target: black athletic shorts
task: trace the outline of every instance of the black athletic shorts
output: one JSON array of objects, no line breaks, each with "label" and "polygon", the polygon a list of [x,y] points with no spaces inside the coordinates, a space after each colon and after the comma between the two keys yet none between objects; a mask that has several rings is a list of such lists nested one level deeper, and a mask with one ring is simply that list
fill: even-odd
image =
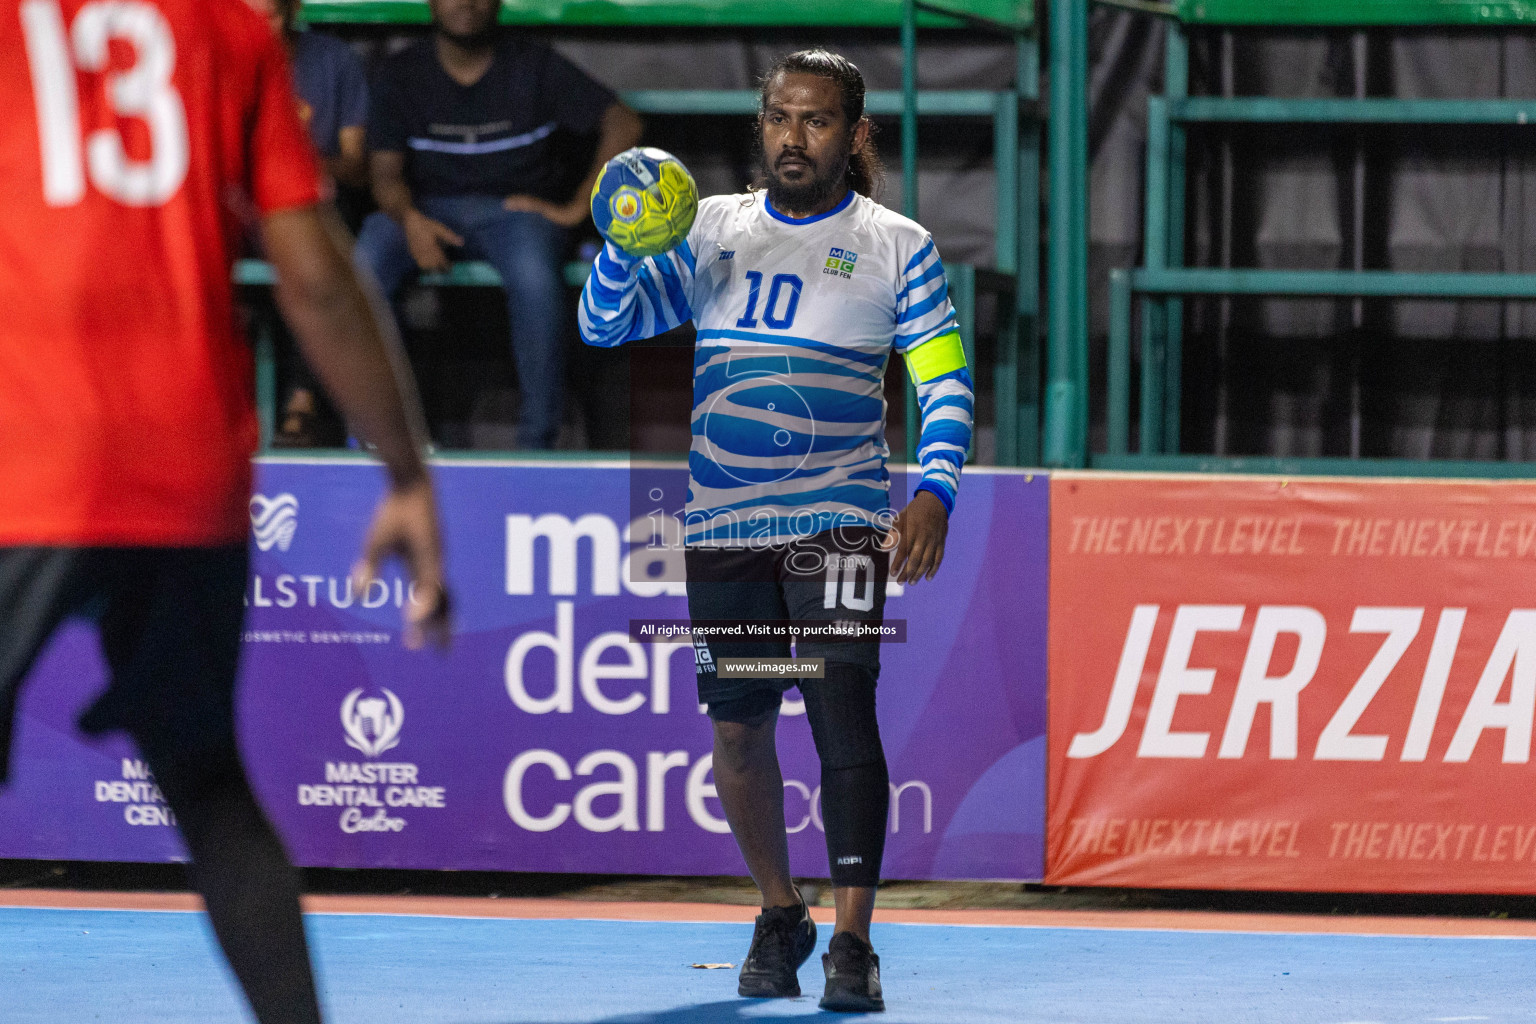
[{"label": "black athletic shorts", "polygon": [[[689,614],[692,622],[805,623],[855,622],[879,626],[883,621],[889,552],[879,549],[880,532],[871,526],[841,526],[801,539],[761,548],[688,547],[685,552]],[[699,703],[722,704],[764,689],[780,693],[799,684],[797,678],[770,677],[722,679],[718,671],[719,658],[787,658],[792,654],[788,638],[763,641],[735,636],[694,636]],[[854,664],[879,674],[879,640],[801,640],[795,643],[794,656]]]},{"label": "black athletic shorts", "polygon": [[18,692],[30,668],[51,635],[66,618],[80,616],[96,621],[111,677],[107,688],[81,717],[79,726],[90,735],[124,729],[162,772],[166,766],[215,767],[237,757],[233,709],[248,562],[247,548],[241,544],[215,548],[116,548],[0,547],[0,783],[8,777],[10,746]]}]

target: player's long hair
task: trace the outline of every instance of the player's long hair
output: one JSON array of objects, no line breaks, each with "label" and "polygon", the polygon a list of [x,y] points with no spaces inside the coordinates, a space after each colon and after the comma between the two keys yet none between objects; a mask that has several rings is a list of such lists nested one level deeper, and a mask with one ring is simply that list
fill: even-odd
[{"label": "player's long hair", "polygon": [[[820,48],[799,51],[781,57],[772,64],[761,81],[758,143],[761,147],[763,112],[766,108],[769,90],[775,78],[781,74],[808,74],[830,79],[838,86],[850,134],[864,117],[866,87],[862,74],[855,64],[842,55]],[[874,139],[875,126],[871,123],[869,135],[863,148],[850,154],[848,173],[849,185],[855,191],[877,202],[884,190],[885,172]]]}]

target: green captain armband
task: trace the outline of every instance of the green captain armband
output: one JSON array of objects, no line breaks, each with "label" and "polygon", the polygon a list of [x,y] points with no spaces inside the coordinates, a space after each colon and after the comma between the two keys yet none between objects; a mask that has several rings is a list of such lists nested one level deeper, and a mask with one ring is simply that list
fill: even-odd
[{"label": "green captain armband", "polygon": [[966,360],[961,337],[957,331],[951,331],[932,338],[905,352],[905,358],[908,371],[914,385],[925,383],[944,375],[966,367]]}]

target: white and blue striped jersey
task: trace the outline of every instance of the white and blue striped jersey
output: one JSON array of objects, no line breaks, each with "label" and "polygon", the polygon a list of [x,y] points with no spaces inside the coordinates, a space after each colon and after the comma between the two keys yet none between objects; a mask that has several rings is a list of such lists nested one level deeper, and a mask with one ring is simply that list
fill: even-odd
[{"label": "white and blue striped jersey", "polygon": [[943,267],[931,238],[920,225],[851,191],[835,209],[816,217],[795,220],[774,209],[763,192],[705,198],[685,243],[661,257],[633,258],[610,243],[600,252],[582,295],[579,319],[583,338],[590,345],[609,347],[660,334],[692,319],[697,327],[685,543],[721,546],[803,536],[846,523],[874,523],[890,512],[883,378],[891,350],[903,353],[917,387],[922,424],[918,450],[922,489],[932,491],[952,511],[960,471],[971,441],[973,396]]}]

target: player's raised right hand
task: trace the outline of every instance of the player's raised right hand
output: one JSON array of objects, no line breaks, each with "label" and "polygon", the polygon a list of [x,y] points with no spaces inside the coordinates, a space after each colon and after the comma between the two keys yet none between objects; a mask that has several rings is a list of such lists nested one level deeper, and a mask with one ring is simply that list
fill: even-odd
[{"label": "player's raised right hand", "polygon": [[444,273],[450,268],[451,264],[443,246],[462,247],[465,243],[464,239],[444,224],[425,215],[418,210],[412,209],[404,217],[402,224],[410,254],[422,271],[428,273]]},{"label": "player's raised right hand", "polygon": [[651,147],[634,147],[613,157],[601,168],[590,195],[592,220],[602,236],[629,256],[642,258],[666,253],[684,242],[697,214],[698,201],[696,182],[683,164],[670,153]]}]

